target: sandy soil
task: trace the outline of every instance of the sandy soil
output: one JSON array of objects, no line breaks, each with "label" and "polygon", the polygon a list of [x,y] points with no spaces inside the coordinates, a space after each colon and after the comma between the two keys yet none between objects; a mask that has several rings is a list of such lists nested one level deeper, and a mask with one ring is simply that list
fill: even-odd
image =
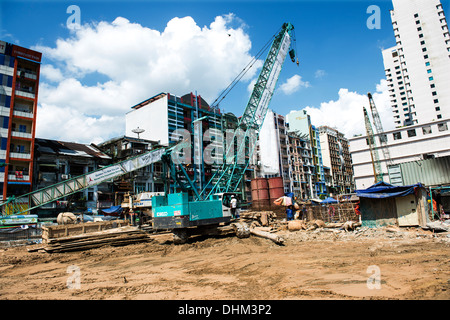
[{"label": "sandy soil", "polygon": [[[239,239],[233,236],[206,238],[200,237],[191,239],[186,245],[174,245],[171,241],[171,235],[160,235],[151,242],[118,247],[105,247],[79,252],[63,253],[27,252],[26,247],[0,248],[0,300],[56,299],[75,300],[98,299],[194,299],[198,300],[223,299],[382,299],[441,299],[448,300],[450,296],[450,244],[447,238],[438,238],[428,235],[405,237],[391,237],[387,234],[366,237],[348,234],[343,237],[330,232],[309,233],[305,231],[285,232],[286,245],[279,246],[269,240],[252,236],[246,239]],[[381,288],[368,289],[376,276],[380,281]]]}]

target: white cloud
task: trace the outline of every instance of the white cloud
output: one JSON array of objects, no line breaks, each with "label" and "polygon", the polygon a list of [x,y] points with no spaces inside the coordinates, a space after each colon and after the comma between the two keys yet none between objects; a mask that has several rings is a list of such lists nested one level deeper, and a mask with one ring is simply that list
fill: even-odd
[{"label": "white cloud", "polygon": [[[335,128],[344,134],[348,138],[352,137],[356,134],[365,134],[365,126],[363,112],[365,106],[370,114],[369,102],[367,94],[361,94],[356,92],[352,92],[343,88],[339,90],[339,98],[335,101],[324,102],[317,108],[308,106],[304,108],[310,116],[312,124],[316,126],[326,125]],[[376,93],[371,93],[382,122],[384,131],[390,130],[394,128],[394,124],[390,104],[389,94],[386,80],[382,80],[376,86]],[[288,120],[289,122],[289,115],[287,115]]]},{"label": "white cloud", "polygon": [[320,69],[316,71],[315,74],[315,78],[318,79],[319,79],[323,78],[326,74],[327,73],[323,70],[320,70]]},{"label": "white cloud", "polygon": [[279,88],[284,94],[288,95],[292,94],[297,91],[301,88],[303,87],[307,88],[311,86],[310,85],[308,81],[303,81],[301,76],[299,75],[295,75],[288,79],[287,79],[285,83],[281,84]]},{"label": "white cloud", "polygon": [[40,74],[48,80],[52,82],[56,82],[60,81],[64,79],[63,75],[60,69],[56,68],[52,65],[46,64],[48,65],[43,65],[40,70]]},{"label": "white cloud", "polygon": [[[163,31],[154,30],[120,17],[111,22],[104,21],[93,24],[87,24],[72,32],[68,39],[57,39],[55,47],[38,46],[33,49],[40,51],[51,64],[43,64],[42,69],[43,77],[40,83],[37,137],[59,139],[88,143],[92,141],[106,140],[116,135],[125,134],[116,128],[124,128],[125,114],[133,105],[161,92],[169,92],[180,95],[196,90],[208,101],[214,99],[222,89],[226,87],[252,58],[249,52],[251,43],[240,20],[232,14],[216,17],[209,26],[200,27],[191,17],[175,18],[169,21]],[[256,73],[256,68],[252,68],[244,77],[243,81],[250,81]],[[92,83],[92,79],[99,75],[103,83]],[[69,126],[66,121],[70,115],[71,120]],[[82,133],[80,128],[87,128]]]}]

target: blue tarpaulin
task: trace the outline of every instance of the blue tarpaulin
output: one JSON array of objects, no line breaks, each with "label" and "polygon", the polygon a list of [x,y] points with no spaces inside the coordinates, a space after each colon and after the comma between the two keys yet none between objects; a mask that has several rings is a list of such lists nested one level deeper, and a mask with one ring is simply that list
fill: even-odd
[{"label": "blue tarpaulin", "polygon": [[101,209],[101,211],[105,214],[113,215],[117,215],[121,213],[123,209],[122,208],[120,205],[118,206],[113,206],[107,209]]},{"label": "blue tarpaulin", "polygon": [[325,204],[338,203],[338,200],[335,199],[331,197],[329,197],[320,202],[321,204]]},{"label": "blue tarpaulin", "polygon": [[416,188],[420,188],[424,186],[420,183],[412,185],[404,186],[395,186],[382,181],[377,183],[366,189],[356,190],[356,195],[361,198],[376,198],[380,199],[384,198],[399,197],[408,196],[406,195],[414,194]]}]

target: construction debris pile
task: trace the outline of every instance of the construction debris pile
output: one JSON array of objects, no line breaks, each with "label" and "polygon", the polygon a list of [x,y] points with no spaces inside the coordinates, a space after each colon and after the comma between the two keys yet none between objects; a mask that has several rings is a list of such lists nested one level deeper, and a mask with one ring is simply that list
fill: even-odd
[{"label": "construction debris pile", "polygon": [[432,238],[437,241],[450,242],[450,221],[442,222],[436,221],[427,224],[427,227],[417,227],[401,228],[394,225],[376,228],[362,227],[361,222],[352,220],[341,222],[325,222],[320,219],[314,219],[295,220],[277,219],[277,215],[271,211],[250,211],[241,213],[241,219],[249,224],[252,235],[261,236],[272,240],[278,244],[284,244],[288,241],[297,242],[319,240],[329,240],[334,241],[339,240],[346,241],[350,241],[362,238],[406,239],[421,239]]}]

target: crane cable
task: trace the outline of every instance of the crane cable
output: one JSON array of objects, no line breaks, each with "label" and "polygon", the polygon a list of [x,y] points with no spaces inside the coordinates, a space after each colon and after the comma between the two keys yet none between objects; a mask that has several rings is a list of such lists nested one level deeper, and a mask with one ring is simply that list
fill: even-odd
[{"label": "crane cable", "polygon": [[271,44],[273,40],[277,35],[280,31],[281,27],[267,42],[260,50],[256,55],[243,69],[238,75],[220,94],[214,101],[211,105],[212,110],[213,109],[217,109],[220,103],[229,93],[243,77],[258,60]]}]

